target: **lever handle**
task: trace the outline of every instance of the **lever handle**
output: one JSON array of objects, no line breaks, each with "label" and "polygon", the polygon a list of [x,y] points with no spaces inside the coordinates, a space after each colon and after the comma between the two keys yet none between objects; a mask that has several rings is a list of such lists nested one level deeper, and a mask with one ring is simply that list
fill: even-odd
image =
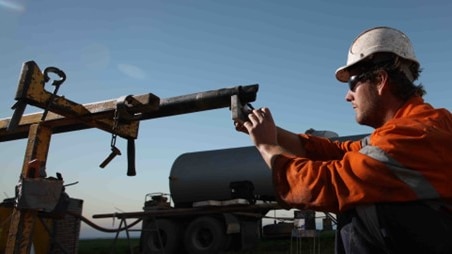
[{"label": "lever handle", "polygon": [[103,168],[109,164],[117,155],[121,155],[121,153],[119,149],[114,146],[111,147],[112,152],[109,155],[99,166],[101,168]]},{"label": "lever handle", "polygon": [[135,144],[134,139],[128,139],[127,142],[127,155],[128,163],[127,176],[134,176],[136,175],[135,160]]}]

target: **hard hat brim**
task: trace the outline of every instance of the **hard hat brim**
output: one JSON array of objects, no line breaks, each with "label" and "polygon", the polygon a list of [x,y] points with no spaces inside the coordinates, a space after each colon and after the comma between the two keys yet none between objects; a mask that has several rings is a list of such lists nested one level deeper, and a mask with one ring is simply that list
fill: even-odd
[{"label": "hard hat brim", "polygon": [[337,80],[344,83],[348,82],[348,81],[350,77],[349,67],[355,64],[354,62],[352,65],[348,65],[344,66],[341,67],[336,70],[335,75]]}]

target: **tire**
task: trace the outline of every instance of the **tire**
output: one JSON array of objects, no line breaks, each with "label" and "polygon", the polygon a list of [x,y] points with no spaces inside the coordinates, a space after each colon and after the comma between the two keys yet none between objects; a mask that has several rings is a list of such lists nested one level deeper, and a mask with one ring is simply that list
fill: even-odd
[{"label": "tire", "polygon": [[225,232],[225,228],[224,224],[217,219],[208,216],[204,216],[196,219],[191,222],[188,226],[185,232],[184,237],[184,243],[186,251],[190,254],[204,254],[219,253],[225,249],[227,242],[227,237]]},{"label": "tire", "polygon": [[156,228],[154,222],[148,222],[144,229],[142,233],[142,240],[141,242],[143,254],[156,253],[161,253],[170,254],[177,253],[180,245],[181,237],[181,230],[177,223],[173,221],[166,219],[157,219],[156,221],[160,233],[161,243],[156,231]]}]

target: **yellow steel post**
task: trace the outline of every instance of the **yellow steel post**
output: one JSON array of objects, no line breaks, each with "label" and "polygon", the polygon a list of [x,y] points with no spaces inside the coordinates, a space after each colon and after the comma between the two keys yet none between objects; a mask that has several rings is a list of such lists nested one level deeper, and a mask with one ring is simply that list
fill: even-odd
[{"label": "yellow steel post", "polygon": [[[26,178],[40,177],[40,171],[44,170],[49,148],[51,136],[52,132],[50,128],[42,124],[34,124],[30,126],[27,146],[22,170],[21,175],[21,179]],[[33,228],[35,223],[37,220],[37,211],[28,209],[18,209],[16,206],[13,210],[11,221],[9,229],[5,252],[7,254],[23,254],[30,253],[31,248]],[[33,165],[29,164],[33,161]]]}]

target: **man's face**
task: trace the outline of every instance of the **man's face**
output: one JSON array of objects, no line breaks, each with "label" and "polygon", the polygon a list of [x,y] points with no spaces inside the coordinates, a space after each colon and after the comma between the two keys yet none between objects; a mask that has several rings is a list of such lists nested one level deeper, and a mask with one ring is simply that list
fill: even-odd
[{"label": "man's face", "polygon": [[382,124],[382,113],[384,112],[383,107],[384,106],[378,91],[378,88],[376,84],[372,84],[371,81],[359,73],[354,72],[352,76],[359,79],[355,80],[351,80],[350,88],[346,95],[345,99],[350,102],[352,106],[355,111],[355,118],[358,123],[362,125],[370,126],[374,128],[379,128]]}]

